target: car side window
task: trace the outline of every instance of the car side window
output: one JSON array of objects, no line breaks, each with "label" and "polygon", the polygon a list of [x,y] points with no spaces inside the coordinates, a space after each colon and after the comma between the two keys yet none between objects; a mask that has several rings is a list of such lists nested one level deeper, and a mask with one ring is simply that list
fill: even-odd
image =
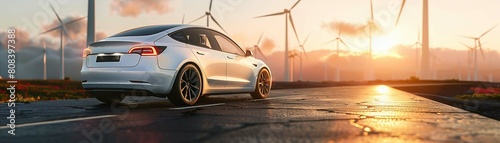
[{"label": "car side window", "polygon": [[232,41],[221,35],[216,34],[214,37],[217,41],[219,45],[222,50],[222,51],[235,54],[237,55],[241,55],[242,56],[246,54],[234,43]]},{"label": "car side window", "polygon": [[199,43],[200,46],[212,49],[212,47],[208,38],[206,34],[198,34],[200,40]]},{"label": "car side window", "polygon": [[176,32],[170,35],[170,37],[180,42],[186,43],[188,42],[187,38],[188,39],[186,35],[183,31],[179,31],[177,32]]},{"label": "car side window", "polygon": [[189,44],[206,48],[210,49],[219,50],[218,45],[216,45],[214,40],[211,40],[211,34],[200,28],[190,28],[185,30],[186,35],[188,43]]}]

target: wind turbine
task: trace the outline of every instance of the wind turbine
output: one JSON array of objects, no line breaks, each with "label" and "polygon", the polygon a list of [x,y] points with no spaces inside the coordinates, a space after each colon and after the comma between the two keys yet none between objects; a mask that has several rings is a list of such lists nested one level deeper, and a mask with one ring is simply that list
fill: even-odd
[{"label": "wind turbine", "polygon": [[477,37],[463,36],[461,36],[466,38],[473,39],[474,41],[474,54],[473,52],[474,60],[474,81],[478,81],[478,69],[477,52],[477,48],[479,48],[482,55],[483,61],[484,59],[484,55],[482,47],[480,38],[481,38],[498,26],[500,24],[497,24],[479,36]]},{"label": "wind turbine", "polygon": [[71,38],[68,31],[67,30],[66,25],[69,24],[73,23],[80,20],[84,19],[86,17],[79,18],[66,23],[62,21],[62,20],[57,13],[53,7],[51,3],[50,6],[57,18],[60,24],[60,25],[56,27],[41,33],[40,35],[43,34],[54,31],[59,29],[60,31],[60,37],[61,55],[61,79],[65,80],[63,79],[65,78],[64,75],[65,75],[64,68],[64,34],[66,34],[71,41]]},{"label": "wind turbine", "polygon": [[349,46],[342,40],[341,35],[341,30],[339,30],[338,35],[335,39],[332,40],[325,43],[326,44],[331,43],[336,41],[336,46],[337,44],[336,51],[336,62],[337,62],[335,70],[336,70],[336,81],[339,82],[340,80],[340,67],[339,65],[340,57],[339,53],[340,55],[340,43],[341,43],[347,48],[349,48]]},{"label": "wind turbine", "polygon": [[298,42],[300,45],[300,41],[297,34],[292,17],[291,12],[291,10],[293,10],[301,0],[299,0],[289,9],[284,9],[284,11],[260,16],[254,18],[271,17],[269,16],[285,15],[285,54],[284,58],[285,62],[285,68],[284,73],[285,81],[289,82],[294,81],[290,78],[292,78],[290,74],[289,52],[288,37],[288,22],[289,20],[293,29]]},{"label": "wind turbine", "polygon": [[[430,0],[422,0],[423,2],[423,8],[422,13],[423,11],[422,18],[422,49],[421,68],[420,66],[421,71],[420,73],[422,77],[421,78],[425,79],[429,78],[430,70],[430,65],[429,67],[430,62],[430,58],[429,41],[429,24],[428,5],[428,1]],[[406,0],[402,0],[402,4],[396,21],[396,26],[397,26],[406,2]]]},{"label": "wind turbine", "polygon": [[206,13],[205,11],[205,14],[198,18],[188,23],[192,23],[197,21],[205,17],[207,18],[207,27],[209,27],[210,19],[212,19],[219,27],[220,28],[226,33],[227,33],[224,29],[216,20],[212,15],[211,12],[213,0],[210,0],[209,9]]},{"label": "wind turbine", "polygon": [[417,41],[413,44],[415,45],[411,45],[415,47],[415,73],[416,71],[415,76],[418,77],[419,77],[419,54],[420,56],[419,49],[419,45],[421,48],[422,44],[419,42],[421,41],[420,38],[420,29],[418,30],[418,34]]},{"label": "wind turbine", "polygon": [[255,57],[257,57],[256,54],[257,52],[261,54],[264,58],[264,59],[268,59],[267,58],[261,50],[259,46],[259,44],[262,38],[263,34],[264,33],[262,33],[259,38],[256,44],[252,47],[254,51],[255,55]]},{"label": "wind turbine", "polygon": [[305,55],[307,58],[307,53],[305,52],[305,48],[304,46],[308,39],[310,35],[309,33],[308,35],[305,40],[304,40],[302,44],[299,45],[300,49],[301,47],[302,52],[299,52],[300,64],[300,78],[299,76],[300,81],[303,81],[303,57],[301,56]]},{"label": "wind turbine", "polygon": [[468,51],[467,60],[467,80],[470,81],[471,79],[471,75],[470,68],[472,56],[474,52],[475,49],[474,48],[463,43],[460,43],[469,49]]}]

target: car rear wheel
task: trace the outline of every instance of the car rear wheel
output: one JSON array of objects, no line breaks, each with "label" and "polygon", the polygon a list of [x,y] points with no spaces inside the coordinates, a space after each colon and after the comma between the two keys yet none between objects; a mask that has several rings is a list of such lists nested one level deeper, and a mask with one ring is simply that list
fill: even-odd
[{"label": "car rear wheel", "polygon": [[93,94],[97,100],[98,100],[102,102],[110,104],[111,103],[119,103],[127,96],[123,95],[114,95],[98,94]]},{"label": "car rear wheel", "polygon": [[197,67],[192,64],[186,64],[180,71],[177,76],[171,92],[171,93],[167,95],[167,96],[171,103],[178,106],[183,106],[194,105],[199,98],[202,94],[202,87],[203,85],[201,75]]},{"label": "car rear wheel", "polygon": [[267,69],[263,68],[264,69],[261,69],[258,75],[258,76],[255,89],[254,92],[251,93],[251,96],[255,99],[264,99],[268,97],[272,84],[272,80],[269,72]]}]

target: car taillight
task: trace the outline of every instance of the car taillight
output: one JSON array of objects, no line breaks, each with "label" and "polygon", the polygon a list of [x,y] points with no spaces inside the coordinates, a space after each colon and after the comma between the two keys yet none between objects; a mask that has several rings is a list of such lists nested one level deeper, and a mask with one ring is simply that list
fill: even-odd
[{"label": "car taillight", "polygon": [[156,56],[162,53],[165,48],[167,47],[151,46],[137,46],[139,47],[134,47],[130,49],[128,53],[136,53],[143,56]]},{"label": "car taillight", "polygon": [[83,58],[85,58],[90,54],[92,54],[92,50],[89,48],[85,48],[83,52]]}]

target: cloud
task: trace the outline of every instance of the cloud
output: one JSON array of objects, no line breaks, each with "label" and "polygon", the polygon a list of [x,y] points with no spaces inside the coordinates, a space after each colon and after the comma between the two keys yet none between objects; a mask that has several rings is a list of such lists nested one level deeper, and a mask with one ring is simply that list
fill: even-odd
[{"label": "cloud", "polygon": [[[69,36],[70,38],[74,40],[83,37],[85,37],[87,30],[86,31],[87,21],[86,19],[82,19],[75,22],[71,23],[65,25],[67,30],[68,30]],[[60,22],[56,19],[54,19],[51,23],[46,25],[42,26],[43,30],[42,31],[44,32],[48,30],[52,29],[59,26],[60,24]],[[55,38],[60,38],[60,31],[57,29],[45,34],[42,35],[48,35]],[[69,22],[75,20],[79,18],[82,18],[82,16],[72,16],[64,18],[63,17],[63,22]],[[67,36],[64,38],[68,38]]]},{"label": "cloud", "polygon": [[[33,45],[33,40],[31,40],[29,32],[26,31],[26,30],[18,28],[15,28],[15,43],[10,45],[14,45],[16,48],[17,49],[23,48],[28,46]],[[3,44],[0,46],[7,48],[8,44],[7,42],[8,38],[8,33],[5,32],[1,32],[0,34],[0,38],[2,42],[1,44]]]},{"label": "cloud", "polygon": [[169,5],[170,0],[118,0],[113,0],[111,3],[110,7],[112,12],[115,13],[115,12],[122,16],[127,17],[136,17],[140,14],[145,13],[153,13],[162,14],[167,13],[173,11],[173,8]]},{"label": "cloud", "polygon": [[[336,33],[336,36],[339,31],[340,31],[342,35],[345,35],[355,37],[364,36],[368,35],[369,30],[368,23],[366,24],[362,24],[350,23],[342,21],[331,21],[333,22],[323,23],[322,27],[327,29],[331,31]],[[376,24],[373,26],[373,30],[374,34],[377,34],[382,32],[381,28],[377,25]]]},{"label": "cloud", "polygon": [[96,36],[96,41],[98,41],[108,37],[108,35],[106,33],[102,32],[97,32],[95,38]]},{"label": "cloud", "polygon": [[273,42],[275,41],[269,38],[265,38],[262,43],[261,47],[264,53],[266,53],[272,51],[276,46],[275,42]]}]

